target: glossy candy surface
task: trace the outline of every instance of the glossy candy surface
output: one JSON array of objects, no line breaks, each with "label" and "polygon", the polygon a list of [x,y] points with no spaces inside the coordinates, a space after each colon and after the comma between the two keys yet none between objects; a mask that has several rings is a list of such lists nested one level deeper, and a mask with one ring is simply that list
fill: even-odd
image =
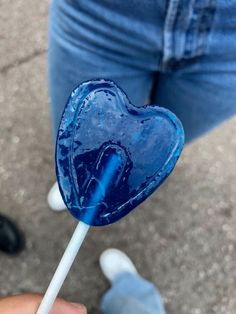
[{"label": "glossy candy surface", "polygon": [[66,105],[59,128],[56,147],[56,172],[60,190],[64,201],[72,215],[90,225],[99,226],[113,223],[127,214],[150,195],[163,181],[171,173],[184,145],[184,132],[180,122],[173,113],[157,106],[151,106],[137,107],[131,104],[123,91],[112,81],[100,79],[86,82],[77,87],[72,93]]}]

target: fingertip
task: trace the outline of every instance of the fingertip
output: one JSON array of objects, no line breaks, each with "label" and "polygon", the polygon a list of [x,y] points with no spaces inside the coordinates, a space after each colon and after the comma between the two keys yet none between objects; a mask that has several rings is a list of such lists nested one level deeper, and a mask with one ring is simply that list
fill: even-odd
[{"label": "fingertip", "polygon": [[64,313],[73,314],[87,314],[87,311],[85,306],[81,304],[77,303],[71,303],[66,301],[62,299],[57,299],[53,307],[52,314],[66,314]]},{"label": "fingertip", "polygon": [[76,309],[80,310],[80,313],[83,314],[87,314],[87,307],[86,309],[85,305],[77,303],[71,303]]},{"label": "fingertip", "polygon": [[[0,299],[0,313],[9,314],[31,314],[36,313],[42,300],[43,296],[40,294],[28,294],[24,295],[18,295]],[[52,309],[51,314],[88,314],[85,306],[81,304],[77,303],[71,303],[59,298],[55,302]]]}]

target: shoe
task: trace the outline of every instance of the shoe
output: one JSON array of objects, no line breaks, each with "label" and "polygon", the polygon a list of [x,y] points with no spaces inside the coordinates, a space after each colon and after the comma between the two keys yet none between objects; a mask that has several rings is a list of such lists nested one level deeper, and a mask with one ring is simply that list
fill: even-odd
[{"label": "shoe", "polygon": [[101,255],[99,261],[101,269],[106,278],[112,283],[117,276],[123,273],[127,273],[137,274],[137,272],[136,268],[133,263],[127,255],[123,252],[117,249],[112,248],[104,251]]},{"label": "shoe", "polygon": [[59,189],[58,184],[56,181],[50,190],[47,198],[48,204],[51,209],[55,211],[62,211],[66,209],[66,206],[61,196],[60,190]]},{"label": "shoe", "polygon": [[24,247],[25,242],[23,234],[22,234],[14,223],[10,220],[4,216],[0,215],[0,250],[10,255],[13,255],[19,253]]}]

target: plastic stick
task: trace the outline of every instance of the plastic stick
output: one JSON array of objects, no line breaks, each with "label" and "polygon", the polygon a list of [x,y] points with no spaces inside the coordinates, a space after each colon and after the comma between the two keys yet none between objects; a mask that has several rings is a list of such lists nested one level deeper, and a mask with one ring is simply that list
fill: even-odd
[{"label": "plastic stick", "polygon": [[[37,314],[49,314],[55,300],[65,280],[68,273],[79,250],[83,242],[88,231],[90,226],[81,221],[80,221],[75,230],[58,266],[41,303],[36,313]],[[118,154],[113,154],[106,165],[105,170],[101,178],[100,183],[102,186],[102,190],[99,184],[97,188],[94,192],[90,202],[92,206],[93,210],[88,210],[84,217],[88,221],[92,222],[96,214],[97,209],[96,206],[99,202],[101,202],[104,196],[103,191],[107,191],[110,183],[111,183],[116,171],[121,163],[121,158]]]},{"label": "plastic stick", "polygon": [[88,231],[90,226],[86,224],[81,221],[78,224],[66,249],[59,264],[46,292],[42,301],[36,313],[37,314],[47,314],[49,313],[58,294],[72,265],[75,258],[83,242]]}]

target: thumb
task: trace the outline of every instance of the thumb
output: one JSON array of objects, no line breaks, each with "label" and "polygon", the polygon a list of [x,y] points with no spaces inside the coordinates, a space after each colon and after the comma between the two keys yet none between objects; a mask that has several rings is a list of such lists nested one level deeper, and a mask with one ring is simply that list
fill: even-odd
[{"label": "thumb", "polygon": [[[0,300],[0,314],[35,314],[39,306],[42,299],[42,295],[36,294],[28,294],[24,295],[20,295],[8,297]],[[86,314],[87,312],[85,306],[81,304],[73,303],[69,303],[62,299],[57,299],[55,302],[51,312],[51,314]]]}]

